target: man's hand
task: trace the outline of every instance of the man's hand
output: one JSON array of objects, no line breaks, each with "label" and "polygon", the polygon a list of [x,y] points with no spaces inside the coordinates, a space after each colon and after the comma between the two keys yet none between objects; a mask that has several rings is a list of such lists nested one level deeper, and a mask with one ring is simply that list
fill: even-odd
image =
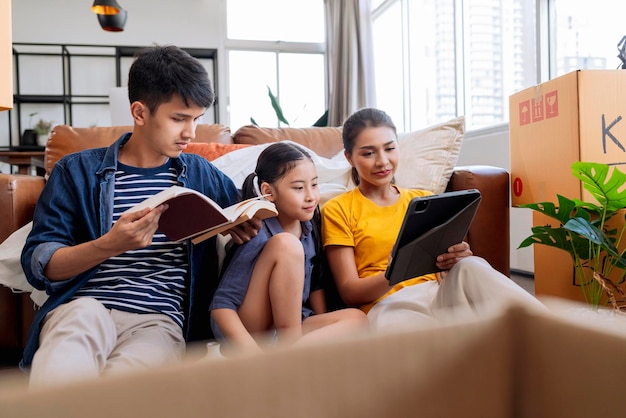
[{"label": "man's hand", "polygon": [[253,218],[236,226],[225,232],[230,234],[233,242],[237,244],[242,244],[250,240],[257,235],[261,227],[262,222],[259,218]]},{"label": "man's hand", "polygon": [[440,255],[437,258],[437,267],[443,270],[440,274],[445,277],[446,272],[452,268],[457,262],[466,257],[472,256],[473,254],[468,243],[466,242],[462,242],[452,246],[448,248],[448,252]]},{"label": "man's hand", "polygon": [[99,240],[102,249],[107,249],[111,250],[115,253],[120,254],[126,251],[148,247],[152,242],[153,236],[157,229],[159,220],[162,213],[168,208],[168,204],[163,204],[151,210],[148,207],[140,211],[129,213],[124,213],[113,226],[112,229]]},{"label": "man's hand", "polygon": [[165,203],[152,210],[148,208],[134,213],[123,214],[114,225],[111,230],[97,239],[76,245],[63,247],[55,251],[45,268],[45,274],[49,280],[58,281],[67,279],[83,272],[99,264],[112,257],[134,249],[145,248],[151,244],[154,233],[157,229],[160,216],[168,208]]}]

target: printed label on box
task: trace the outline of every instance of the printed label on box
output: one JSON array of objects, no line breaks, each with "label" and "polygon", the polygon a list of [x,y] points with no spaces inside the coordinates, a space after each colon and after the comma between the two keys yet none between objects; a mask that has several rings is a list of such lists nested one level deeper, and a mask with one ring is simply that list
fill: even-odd
[{"label": "printed label on box", "polygon": [[521,126],[529,124],[531,122],[530,111],[530,100],[526,100],[519,103],[519,116],[520,124]]},{"label": "printed label on box", "polygon": [[532,104],[532,122],[535,122],[540,121],[544,119],[544,111],[543,98],[544,97],[540,96],[537,98],[533,99]]},{"label": "printed label on box", "polygon": [[522,180],[520,177],[516,177],[513,181],[513,190],[514,195],[518,197],[522,195],[523,191],[523,185]]},{"label": "printed label on box", "polygon": [[547,105],[546,108],[546,119],[553,118],[558,116],[558,92],[559,91],[555,90],[545,94],[545,101]]}]

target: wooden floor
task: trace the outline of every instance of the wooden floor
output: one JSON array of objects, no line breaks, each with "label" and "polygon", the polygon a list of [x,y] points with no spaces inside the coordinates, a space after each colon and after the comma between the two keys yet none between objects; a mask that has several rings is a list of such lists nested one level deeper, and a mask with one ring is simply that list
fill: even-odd
[{"label": "wooden floor", "polygon": [[524,274],[518,274],[512,271],[511,275],[511,279],[526,290],[531,294],[534,295],[534,277]]}]

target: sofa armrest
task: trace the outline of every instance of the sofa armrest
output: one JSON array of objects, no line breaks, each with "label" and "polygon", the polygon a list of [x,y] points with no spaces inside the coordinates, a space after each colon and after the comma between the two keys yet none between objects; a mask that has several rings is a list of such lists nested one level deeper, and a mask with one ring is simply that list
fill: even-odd
[{"label": "sofa armrest", "polygon": [[477,189],[481,192],[482,200],[468,233],[467,239],[475,255],[485,258],[494,268],[507,276],[510,276],[510,248],[509,173],[503,168],[480,165],[456,167],[448,184],[447,191],[451,191],[467,189]]},{"label": "sofa armrest", "polygon": [[43,177],[37,176],[14,174],[0,174],[0,220],[0,242],[4,241],[9,235],[32,220],[35,205],[44,186],[45,181]]},{"label": "sofa armrest", "polygon": [[[26,175],[0,174],[0,223],[0,243],[15,231],[32,220],[35,205],[46,181],[43,177]],[[2,320],[0,324],[0,364],[7,365],[16,364],[20,357],[25,341],[27,332],[35,312],[28,294],[24,293],[20,294],[14,293],[8,288],[0,286],[0,316]]]}]

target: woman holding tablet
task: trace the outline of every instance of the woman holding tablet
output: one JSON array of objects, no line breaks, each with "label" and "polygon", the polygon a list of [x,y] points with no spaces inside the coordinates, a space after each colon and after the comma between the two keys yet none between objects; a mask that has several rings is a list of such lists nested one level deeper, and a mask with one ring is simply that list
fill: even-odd
[{"label": "woman holding tablet", "polygon": [[535,298],[508,278],[491,267],[484,259],[474,256],[467,242],[455,244],[437,258],[437,265],[443,272],[409,279],[391,287],[385,276],[391,252],[411,198],[432,194],[425,190],[399,188],[393,182],[399,159],[399,151],[395,125],[386,113],[378,109],[364,108],[351,115],[344,123],[342,135],[345,155],[352,167],[352,176],[357,187],[330,200],[322,208],[323,244],[339,293],[346,304],[359,307],[367,313],[373,329],[383,330],[396,325],[413,323],[417,320],[432,322],[455,316],[462,317],[479,313],[491,306],[491,302],[505,302],[516,301],[525,305],[544,307]]}]

